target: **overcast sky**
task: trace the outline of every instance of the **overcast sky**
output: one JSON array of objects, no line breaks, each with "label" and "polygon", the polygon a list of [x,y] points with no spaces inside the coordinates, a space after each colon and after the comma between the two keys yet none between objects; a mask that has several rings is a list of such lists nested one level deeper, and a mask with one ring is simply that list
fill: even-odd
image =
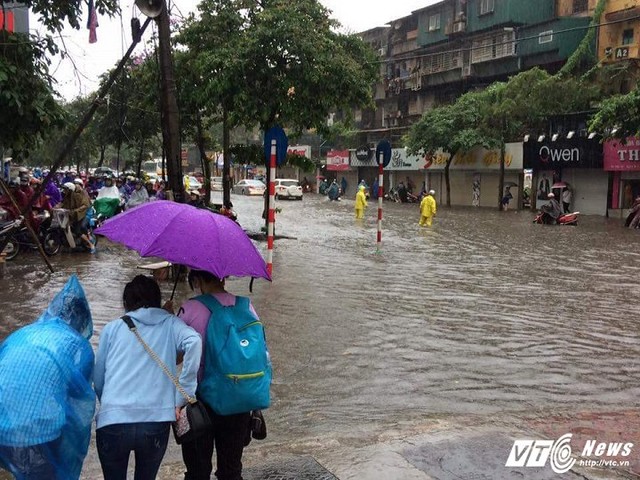
[{"label": "overcast sky", "polygon": [[[65,98],[70,100],[79,95],[85,95],[96,90],[100,74],[115,66],[129,46],[131,38],[129,25],[133,11],[134,0],[121,0],[122,18],[117,17],[112,19],[100,16],[97,32],[98,43],[88,44],[89,31],[83,28],[79,31],[68,29],[63,32],[64,42],[70,58],[63,60],[55,59],[51,68],[58,83],[58,89]],[[358,32],[383,25],[392,20],[408,15],[412,11],[437,2],[439,0],[321,0],[319,1],[333,12],[332,17],[338,20],[348,31]],[[197,0],[173,0],[172,12],[185,15],[196,10]],[[32,17],[32,29],[36,28],[35,21]],[[141,51],[143,47],[141,43],[135,51]],[[144,37],[148,39],[151,35],[147,32]]]}]

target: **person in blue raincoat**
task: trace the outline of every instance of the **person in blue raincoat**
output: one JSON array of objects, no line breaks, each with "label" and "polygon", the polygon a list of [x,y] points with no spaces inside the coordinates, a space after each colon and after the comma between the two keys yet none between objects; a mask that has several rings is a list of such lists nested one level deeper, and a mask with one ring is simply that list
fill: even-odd
[{"label": "person in blue raincoat", "polygon": [[88,303],[78,279],[74,274],[54,298],[47,309],[37,321],[15,331],[0,346],[0,466],[8,470],[19,480],[73,480],[79,478],[91,435],[91,425],[95,408],[95,395],[91,383],[94,360],[93,350],[88,340],[93,332],[92,319]]}]

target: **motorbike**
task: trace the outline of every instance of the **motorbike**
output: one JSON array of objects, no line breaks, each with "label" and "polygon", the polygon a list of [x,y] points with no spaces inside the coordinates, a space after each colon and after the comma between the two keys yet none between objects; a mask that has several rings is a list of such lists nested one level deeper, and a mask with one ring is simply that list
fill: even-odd
[{"label": "motorbike", "polygon": [[[0,224],[0,243],[7,242],[3,251],[6,255],[7,260],[14,260],[22,249],[36,250],[39,246],[35,243],[33,238],[27,227],[24,217],[19,218],[6,222]],[[36,233],[39,242],[47,255],[53,255],[58,252],[48,252],[45,243],[44,232],[48,229],[51,222],[50,216],[47,211],[43,211],[36,214],[36,218],[40,227]]]},{"label": "motorbike", "polygon": [[542,210],[536,216],[533,221],[533,223],[540,224],[550,224],[567,225],[576,226],[578,221],[578,217],[581,212],[574,212],[562,214],[556,219],[553,219],[547,212]]},{"label": "motorbike", "polygon": [[630,228],[636,228],[636,229],[640,228],[640,204],[632,209],[626,218],[625,223],[625,227]]},{"label": "motorbike", "polygon": [[[73,251],[89,251],[89,248],[82,239],[80,234],[74,231],[72,227],[69,214],[69,210],[63,209],[53,209],[53,215],[51,224],[44,234],[43,248],[48,255],[52,255],[56,254],[61,250],[63,246],[69,248]],[[89,238],[95,247],[97,243],[97,238],[93,233],[90,221],[88,233]]]}]

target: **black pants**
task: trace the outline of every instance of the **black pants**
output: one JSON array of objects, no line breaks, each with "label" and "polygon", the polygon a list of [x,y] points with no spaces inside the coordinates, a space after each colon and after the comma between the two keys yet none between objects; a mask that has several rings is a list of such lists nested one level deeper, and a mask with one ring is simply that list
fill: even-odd
[{"label": "black pants", "polygon": [[212,458],[215,444],[216,456],[216,470],[215,474],[218,480],[242,480],[242,457],[245,439],[250,426],[250,413],[245,413],[225,416],[217,415],[207,406],[212,422],[212,429],[204,435],[191,442],[182,444],[182,456],[187,469],[184,480],[209,480],[213,469]]},{"label": "black pants", "polygon": [[570,203],[568,202],[563,202],[564,212],[565,213],[569,213],[569,211]]}]

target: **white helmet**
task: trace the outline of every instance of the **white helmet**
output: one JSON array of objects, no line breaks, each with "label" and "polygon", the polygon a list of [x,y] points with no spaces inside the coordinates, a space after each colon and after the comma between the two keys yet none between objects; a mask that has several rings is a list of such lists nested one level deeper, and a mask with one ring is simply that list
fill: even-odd
[{"label": "white helmet", "polygon": [[435,195],[435,191],[434,190],[430,190],[429,193],[431,195]]},{"label": "white helmet", "polygon": [[549,198],[555,198],[555,194],[551,193],[550,193],[546,196]]},{"label": "white helmet", "polygon": [[83,180],[80,178],[73,179],[75,184],[83,186],[84,184]]},{"label": "white helmet", "polygon": [[75,191],[75,184],[71,182],[67,182],[62,185],[63,187],[64,188],[70,190],[71,192]]}]

